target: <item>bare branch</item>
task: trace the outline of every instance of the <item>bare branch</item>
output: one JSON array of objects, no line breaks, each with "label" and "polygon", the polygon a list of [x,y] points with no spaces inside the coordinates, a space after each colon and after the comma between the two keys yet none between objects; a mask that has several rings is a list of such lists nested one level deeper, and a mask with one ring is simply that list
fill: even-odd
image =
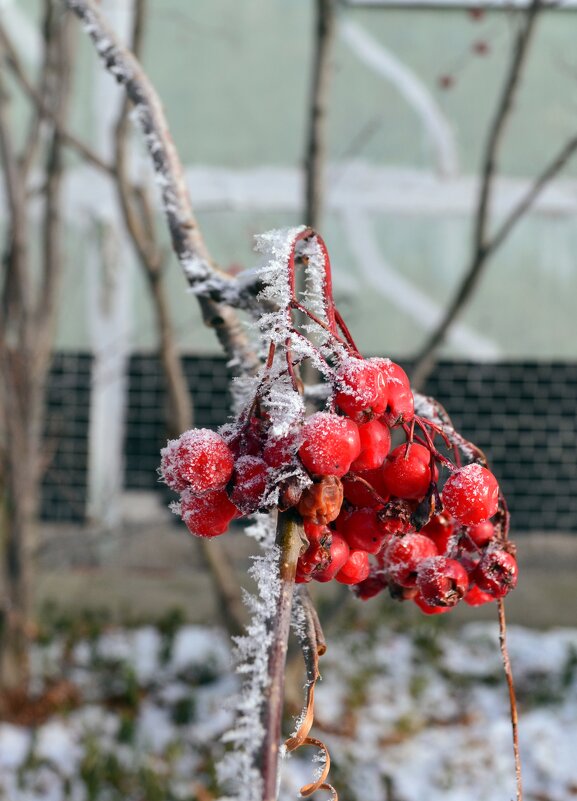
[{"label": "bare branch", "polygon": [[[48,55],[53,86],[50,101],[55,121],[48,145],[46,160],[45,200],[43,226],[43,263],[42,284],[36,306],[36,317],[39,327],[37,355],[41,362],[48,362],[50,358],[51,339],[50,332],[53,327],[56,310],[56,295],[63,269],[64,259],[61,246],[62,230],[61,208],[62,202],[61,194],[63,170],[62,159],[62,142],[57,128],[65,128],[71,92],[72,52],[71,28],[68,20],[60,15],[51,3],[47,2],[47,33],[50,43]],[[40,369],[43,373],[46,365],[40,364]]]},{"label": "bare branch", "polygon": [[[26,74],[22,61],[6,30],[0,21],[0,43],[4,49],[7,62],[11,69],[15,78],[23,91],[36,107],[39,116],[50,120],[55,127],[58,134],[63,143],[75,150],[84,160],[93,166],[111,175],[114,175],[114,168],[101,159],[99,155],[77,137],[64,128],[61,121],[57,121],[53,112],[45,102],[42,94],[35,87]],[[30,157],[25,157],[25,164],[29,163]]]},{"label": "bare branch", "polygon": [[65,0],[67,6],[76,13],[95,45],[98,54],[106,67],[125,88],[134,108],[134,116],[143,134],[153,164],[174,249],[190,286],[198,296],[205,323],[214,329],[223,349],[234,362],[242,364],[247,372],[255,372],[259,366],[259,361],[249,343],[245,332],[231,306],[247,305],[240,297],[239,284],[217,268],[209,252],[194,215],[181,163],[170,134],[164,112],[157,94],[135,56],[121,45],[92,0]]},{"label": "bare branch", "polygon": [[577,150],[577,135],[567,142],[536,179],[525,195],[505,218],[489,241],[486,254],[490,255],[501,246],[516,224],[531,208],[544,188],[551,182]]},{"label": "bare branch", "polygon": [[[31,312],[30,281],[27,260],[27,206],[23,183],[17,162],[12,135],[11,122],[8,115],[8,107],[9,99],[0,73],[0,157],[3,166],[5,191],[10,218],[10,235],[3,259],[7,267],[2,288],[3,324],[3,334],[7,334],[7,328],[12,325],[14,316],[17,312],[21,322],[25,323],[24,318]],[[3,345],[3,336],[0,336],[0,349]]]},{"label": "bare branch", "polygon": [[481,183],[474,227],[473,246],[473,254],[470,264],[460,285],[444,316],[417,357],[411,376],[412,382],[417,389],[421,388],[435,363],[437,351],[453,322],[469,300],[478,284],[490,254],[488,229],[490,218],[490,207],[500,147],[511,115],[532,40],[538,13],[542,6],[541,0],[533,0],[524,14],[524,19],[517,34],[511,59],[493,121],[489,130],[481,172]]},{"label": "bare branch", "polygon": [[336,0],[316,0],[316,31],[314,57],[314,67],[311,96],[309,109],[307,151],[305,163],[306,192],[305,225],[318,230],[322,211],[327,147],[328,108],[329,93],[333,67],[332,63],[335,37]]},{"label": "bare branch", "polygon": [[475,250],[482,250],[486,244],[492,188],[501,144],[510,118],[533,36],[538,13],[541,7],[541,0],[533,0],[525,13],[525,19],[519,30],[514,44],[512,57],[492,124],[489,131],[481,173],[482,177],[480,194],[475,226],[474,243]]},{"label": "bare branch", "polygon": [[[130,184],[127,168],[130,101],[126,95],[115,128],[115,171],[117,192],[126,227],[148,281],[156,317],[159,339],[159,354],[165,378],[168,399],[166,419],[168,438],[177,436],[192,427],[193,415],[191,399],[181,361],[176,345],[164,280],[164,256],[156,240],[152,210],[146,187],[135,187]],[[219,602],[222,619],[230,634],[237,635],[243,630],[242,602],[233,568],[224,547],[218,542],[210,542],[200,538],[195,542],[211,575],[212,584]],[[135,0],[131,49],[135,56],[139,57],[143,39],[146,11],[146,0]]]}]

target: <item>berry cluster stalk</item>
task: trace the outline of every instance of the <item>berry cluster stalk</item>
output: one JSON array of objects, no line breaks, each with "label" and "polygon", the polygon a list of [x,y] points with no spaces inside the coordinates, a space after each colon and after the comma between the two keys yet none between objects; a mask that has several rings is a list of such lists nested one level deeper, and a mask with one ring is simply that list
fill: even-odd
[{"label": "berry cluster stalk", "polygon": [[284,702],[284,683],[286,658],[293,600],[296,566],[304,541],[302,525],[292,511],[280,512],[278,518],[276,543],[280,549],[279,573],[280,577],[280,587],[275,614],[271,621],[273,638],[269,652],[269,662],[268,667],[269,683],[263,706],[263,725],[265,733],[260,761],[263,780],[263,788],[262,801],[274,801],[277,797],[278,771],[282,714]]}]

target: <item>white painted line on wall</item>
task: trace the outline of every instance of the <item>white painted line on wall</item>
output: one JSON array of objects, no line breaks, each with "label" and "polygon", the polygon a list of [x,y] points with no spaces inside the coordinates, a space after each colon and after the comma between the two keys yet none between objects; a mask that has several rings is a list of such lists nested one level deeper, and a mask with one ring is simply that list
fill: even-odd
[{"label": "white painted line on wall", "polygon": [[[443,311],[439,305],[414,284],[389,265],[383,257],[375,236],[373,226],[367,215],[354,209],[341,212],[341,217],[351,251],[366,282],[416,322],[418,326],[428,332],[434,329],[440,321]],[[492,360],[500,356],[500,350],[495,342],[472,330],[469,326],[456,322],[449,331],[448,339],[463,355],[480,360]]]},{"label": "white painted line on wall", "polygon": [[455,136],[450,124],[442,112],[431,93],[413,71],[356,23],[349,19],[343,19],[340,24],[340,35],[346,43],[360,60],[380,76],[394,85],[401,95],[419,116],[436,152],[438,170],[444,176],[454,176],[458,171],[458,154]]},{"label": "white painted line on wall", "polygon": [[[439,218],[444,217],[468,217],[473,213],[477,199],[478,178],[470,175],[443,180],[430,171],[379,166],[365,162],[346,162],[328,166],[327,212],[337,212],[351,208],[394,216]],[[254,167],[235,169],[194,165],[186,168],[186,175],[195,211],[259,211],[298,213],[302,208],[303,172],[296,167]],[[67,170],[65,178],[65,215],[72,224],[97,218],[112,221],[119,218],[114,188],[110,179],[91,167],[81,166]],[[574,218],[577,214],[577,180],[563,179],[550,184],[540,195],[529,214],[558,219]],[[492,212],[495,222],[507,214],[528,190],[533,181],[522,178],[496,178]],[[5,213],[4,185],[0,181],[0,213]]]}]

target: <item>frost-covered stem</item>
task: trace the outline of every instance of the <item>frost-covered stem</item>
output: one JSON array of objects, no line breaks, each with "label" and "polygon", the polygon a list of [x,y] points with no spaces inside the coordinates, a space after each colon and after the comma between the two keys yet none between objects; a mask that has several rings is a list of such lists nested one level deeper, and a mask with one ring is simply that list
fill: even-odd
[{"label": "frost-covered stem", "polygon": [[506,624],[504,602],[502,598],[497,601],[498,606],[499,624],[499,639],[505,675],[508,687],[510,706],[510,711],[515,765],[516,787],[516,797],[517,801],[522,801],[523,797],[521,765],[518,732],[518,717],[516,697],[512,672],[508,651],[506,639]]},{"label": "frost-covered stem", "polygon": [[260,766],[263,783],[262,801],[275,801],[277,797],[277,784],[282,715],[284,700],[284,686],[285,668],[297,560],[303,543],[302,524],[298,522],[293,513],[289,512],[279,513],[276,542],[280,549],[279,573],[280,587],[275,614],[271,623],[273,634],[269,650],[268,667],[269,680],[263,712],[264,739],[260,762]]}]

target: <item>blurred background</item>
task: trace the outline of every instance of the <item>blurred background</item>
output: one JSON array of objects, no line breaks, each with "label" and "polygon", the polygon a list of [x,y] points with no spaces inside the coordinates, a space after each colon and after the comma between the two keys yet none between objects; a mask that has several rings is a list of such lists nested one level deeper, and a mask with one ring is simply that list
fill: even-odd
[{"label": "blurred background", "polygon": [[[392,357],[447,408],[457,429],[484,449],[508,499],[521,567],[519,587],[508,602],[512,623],[544,630],[575,623],[577,548],[577,229],[577,72],[575,3],[473,3],[450,0],[195,0],[101,0],[99,6],[118,35],[136,51],[162,99],[202,231],[216,261],[232,274],[254,266],[253,235],[273,228],[308,223],[320,229],[331,253],[336,301],[362,352]],[[192,541],[166,507],[170,498],[157,479],[159,452],[167,438],[190,426],[218,427],[229,417],[231,368],[203,320],[170,248],[147,156],[120,90],[63,4],[50,0],[1,0],[0,5],[0,141],[3,171],[0,223],[3,256],[0,323],[3,576],[4,688],[20,686],[31,635],[37,649],[25,669],[42,690],[55,685],[65,694],[43,709],[9,693],[0,708],[0,798],[165,798],[205,800],[216,797],[210,755],[197,749],[169,787],[164,780],[172,734],[154,752],[161,763],[132,766],[120,779],[100,751],[111,708],[127,743],[149,743],[143,732],[163,731],[162,708],[175,726],[201,726],[230,676],[223,641],[203,638],[201,623],[237,630],[244,617],[237,591],[255,544],[235,530],[214,553]],[[463,667],[494,629],[465,629],[462,663],[450,667],[452,625],[494,618],[494,608],[456,610],[450,621],[417,623],[417,644],[405,632],[410,614],[379,598],[358,610],[344,595],[323,587],[317,600],[334,631],[356,632],[374,643],[383,619],[393,646],[438,661],[440,674],[459,673],[463,687],[472,677]],[[564,702],[575,689],[576,634],[546,641],[520,628],[518,648],[527,677],[527,704]],[[67,704],[77,710],[79,691],[99,698],[111,682],[121,688],[98,720],[90,747],[65,728],[48,732],[44,751],[30,747],[30,725],[55,726],[51,715]],[[437,785],[445,799],[493,798],[491,783],[454,784],[462,765],[452,763],[445,776],[407,787],[390,767],[373,778],[375,799],[408,801]],[[530,799],[575,798],[577,779],[567,756],[566,774],[548,773],[557,730],[549,729],[548,751],[531,762]],[[336,703],[338,688],[386,670],[371,650],[373,663],[337,681],[324,718],[328,731],[360,715]],[[379,724],[396,745],[427,728],[414,723],[410,704]],[[369,785],[343,745],[345,800]],[[156,688],[141,711],[144,689],[162,669],[173,683],[171,701]],[[469,701],[456,713],[436,683],[426,710],[450,705],[458,726],[465,726]],[[509,793],[510,766],[491,765],[497,791]],[[533,662],[545,647],[558,655],[547,664]],[[422,700],[418,668],[408,697]],[[195,733],[198,742],[216,739],[217,727]],[[98,679],[88,678],[88,659],[103,667]],[[492,685],[492,662],[479,681]],[[118,624],[140,627],[119,635]],[[197,695],[204,681],[214,695]]]}]

